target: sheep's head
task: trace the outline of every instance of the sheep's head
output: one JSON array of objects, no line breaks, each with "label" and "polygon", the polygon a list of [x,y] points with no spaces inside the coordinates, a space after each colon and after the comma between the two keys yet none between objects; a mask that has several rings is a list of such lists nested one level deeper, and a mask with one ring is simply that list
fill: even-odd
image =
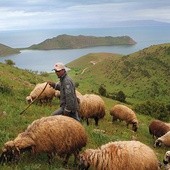
[{"label": "sheep's head", "polygon": [[154,147],[161,147],[163,143],[161,139],[158,138],[155,142]]},{"label": "sheep's head", "polygon": [[9,141],[4,144],[4,148],[2,149],[2,153],[0,159],[0,163],[2,164],[10,162],[15,162],[19,160],[20,152],[18,148],[16,148],[13,141]]},{"label": "sheep's head", "polygon": [[138,127],[138,123],[139,122],[136,121],[132,122],[132,129],[135,133],[137,131]]},{"label": "sheep's head", "polygon": [[164,156],[163,162],[166,166],[169,162],[170,164],[170,151],[167,151]]},{"label": "sheep's head", "polygon": [[87,149],[86,151],[81,154],[79,154],[78,159],[78,169],[81,170],[88,170],[90,166],[90,164],[88,160],[90,159],[90,156],[92,152],[92,149]]},{"label": "sheep's head", "polygon": [[31,96],[27,96],[26,99],[27,103],[30,104],[33,100]]}]

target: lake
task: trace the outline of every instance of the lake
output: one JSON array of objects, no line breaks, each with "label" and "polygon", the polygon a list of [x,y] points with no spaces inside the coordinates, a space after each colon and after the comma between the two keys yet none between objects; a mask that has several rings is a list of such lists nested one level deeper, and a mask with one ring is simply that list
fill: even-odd
[{"label": "lake", "polygon": [[76,35],[109,36],[113,36],[114,37],[127,35],[134,39],[138,44],[131,46],[106,46],[89,48],[79,49],[55,50],[44,51],[42,50],[22,50],[20,54],[4,57],[0,57],[0,62],[5,62],[5,60],[9,59],[15,62],[15,66],[24,69],[41,72],[51,72],[53,65],[57,62],[61,62],[66,64],[84,55],[91,53],[106,52],[113,53],[117,53],[125,55],[138,51],[149,46],[159,44],[166,43],[170,43],[170,36],[169,29],[170,31],[170,26],[148,26],[144,27],[117,27],[105,29],[78,29],[46,30],[41,30],[19,31],[6,31],[0,32],[0,43],[1,43],[14,48],[27,47],[41,42],[48,38],[52,38],[59,35],[63,34]]}]

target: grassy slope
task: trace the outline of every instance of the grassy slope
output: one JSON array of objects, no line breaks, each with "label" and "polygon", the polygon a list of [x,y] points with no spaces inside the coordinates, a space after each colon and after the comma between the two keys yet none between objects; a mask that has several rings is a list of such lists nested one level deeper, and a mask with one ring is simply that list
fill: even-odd
[{"label": "grassy slope", "polygon": [[[59,107],[59,100],[53,100],[52,106],[41,106],[33,104],[23,115],[18,115],[22,110],[27,107],[25,100],[25,98],[33,88],[36,83],[43,82],[47,80],[56,80],[56,76],[53,74],[49,77],[45,77],[38,75],[13,67],[0,63],[0,73],[1,77],[0,82],[0,145],[1,148],[5,142],[16,137],[16,135],[24,130],[32,121],[41,117],[51,115],[52,112]],[[98,89],[98,85],[105,82],[106,87],[110,90],[114,89],[118,88],[118,84],[115,88],[116,83],[109,83],[110,81],[114,81],[121,78],[122,75],[119,75],[117,70],[119,70],[118,63],[123,65],[123,61],[128,58],[131,60],[130,56],[126,56],[124,60],[119,54],[117,55],[104,53],[102,54],[90,54],[75,61],[69,64],[70,67],[74,67],[69,74],[76,81],[80,82],[79,91],[83,93],[90,93],[92,89],[95,91]],[[154,148],[153,147],[153,143],[154,141],[148,132],[148,127],[149,123],[153,118],[136,113],[140,123],[138,133],[133,132],[129,129],[127,129],[124,122],[115,122],[113,125],[111,122],[111,118],[109,114],[109,111],[112,106],[118,102],[107,98],[103,98],[106,104],[106,115],[103,120],[99,122],[99,129],[104,130],[106,133],[94,132],[95,127],[94,125],[94,121],[90,121],[90,125],[88,128],[84,122],[83,125],[86,129],[88,133],[89,139],[88,143],[86,148],[95,148],[101,145],[110,141],[121,140],[127,140],[136,139],[152,147],[158,156],[161,161],[163,159],[163,155],[168,148],[165,147],[161,148]],[[22,161],[17,165],[16,165],[15,169],[47,169],[49,168],[47,164],[45,155],[39,155],[36,157],[32,157],[27,155],[23,155]],[[61,161],[56,160],[50,169],[61,169]],[[15,168],[11,165],[0,166],[0,170],[1,169],[5,170]],[[76,169],[72,167],[72,158],[69,164],[69,169]],[[138,59],[138,54],[133,54],[132,57],[135,62],[136,56]],[[164,61],[166,59],[166,64],[170,64],[168,58],[164,57]],[[114,77],[114,80],[110,77],[109,81],[106,81],[113,73]],[[91,64],[90,61],[97,62],[95,65]],[[81,74],[85,68],[87,69]],[[130,82],[132,81],[128,81],[128,87]],[[131,91],[130,87],[127,88]],[[133,107],[130,104],[129,107]],[[121,89],[121,85],[119,88]]]},{"label": "grassy slope", "polygon": [[[126,94],[127,100],[133,103],[138,102],[145,100],[154,100],[166,102],[169,101],[170,90],[169,86],[170,82],[170,78],[168,78],[170,74],[170,44],[166,44],[159,46],[152,46],[148,48],[142,50],[138,52],[127,56],[123,56],[103,53],[104,54],[91,54],[82,57],[68,64],[68,67],[72,68],[75,75],[74,78],[80,84],[80,88],[90,92],[91,91],[98,93],[98,89],[101,84],[105,85],[108,93],[116,93],[121,90]],[[95,61],[95,65],[90,62]]]},{"label": "grassy slope", "polygon": [[5,56],[12,55],[13,54],[17,54],[21,52],[17,49],[12,48],[8,46],[4,45],[0,43],[0,57]]}]

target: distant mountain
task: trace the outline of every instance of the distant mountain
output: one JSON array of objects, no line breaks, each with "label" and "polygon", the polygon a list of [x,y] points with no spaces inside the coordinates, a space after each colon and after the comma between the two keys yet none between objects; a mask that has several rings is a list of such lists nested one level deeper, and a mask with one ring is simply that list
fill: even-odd
[{"label": "distant mountain", "polygon": [[133,39],[128,36],[124,36],[114,37],[108,36],[104,37],[86,36],[82,35],[76,36],[69,35],[63,34],[64,35],[60,35],[51,39],[48,39],[38,44],[33,45],[28,48],[29,49],[45,50],[62,49],[77,49],[90,47],[101,46],[105,46],[122,45],[133,45],[137,43],[133,40]]},{"label": "distant mountain", "polygon": [[70,68],[75,72],[74,80],[78,82],[82,89],[86,88],[84,86],[88,87],[88,93],[92,92],[97,93],[101,84],[106,88],[108,93],[113,94],[117,93],[118,91],[122,91],[126,94],[128,98],[134,101],[142,101],[151,100],[164,101],[169,102],[170,88],[169,89],[170,81],[170,44],[162,44],[160,45],[155,45],[144,49],[132,54],[123,56],[109,53],[103,53],[89,54],[85,56],[79,58],[66,65]]},{"label": "distant mountain", "polygon": [[0,43],[0,57],[6,56],[14,54],[17,54],[21,52],[17,49],[12,48],[8,46],[4,45]]},{"label": "distant mountain", "polygon": [[162,22],[160,22],[152,20],[131,20],[127,21],[123,21],[117,22],[113,25],[119,27],[119,26],[126,27],[124,26],[128,27],[127,26],[133,27],[132,26],[136,27],[140,26],[138,27],[147,26],[170,26],[170,23]]}]

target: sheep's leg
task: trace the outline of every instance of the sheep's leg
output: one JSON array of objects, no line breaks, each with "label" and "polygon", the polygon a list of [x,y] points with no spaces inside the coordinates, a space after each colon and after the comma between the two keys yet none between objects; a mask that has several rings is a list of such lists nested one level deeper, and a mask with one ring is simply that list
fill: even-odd
[{"label": "sheep's leg", "polygon": [[96,117],[94,118],[95,122],[95,125],[98,126],[98,120],[100,120]]},{"label": "sheep's leg", "polygon": [[116,121],[118,119],[116,117],[112,116],[112,122]]},{"label": "sheep's leg", "polygon": [[54,153],[49,153],[47,154],[48,158],[48,162],[50,166],[52,164],[53,156],[54,158]]},{"label": "sheep's leg", "polygon": [[63,165],[65,165],[66,166],[68,162],[70,155],[71,154],[67,154],[64,160]]},{"label": "sheep's leg", "polygon": [[77,164],[77,160],[79,153],[79,151],[75,151],[77,152],[74,152],[74,166],[78,165]]},{"label": "sheep's leg", "polygon": [[87,125],[89,125],[89,121],[87,117],[86,121]]}]

